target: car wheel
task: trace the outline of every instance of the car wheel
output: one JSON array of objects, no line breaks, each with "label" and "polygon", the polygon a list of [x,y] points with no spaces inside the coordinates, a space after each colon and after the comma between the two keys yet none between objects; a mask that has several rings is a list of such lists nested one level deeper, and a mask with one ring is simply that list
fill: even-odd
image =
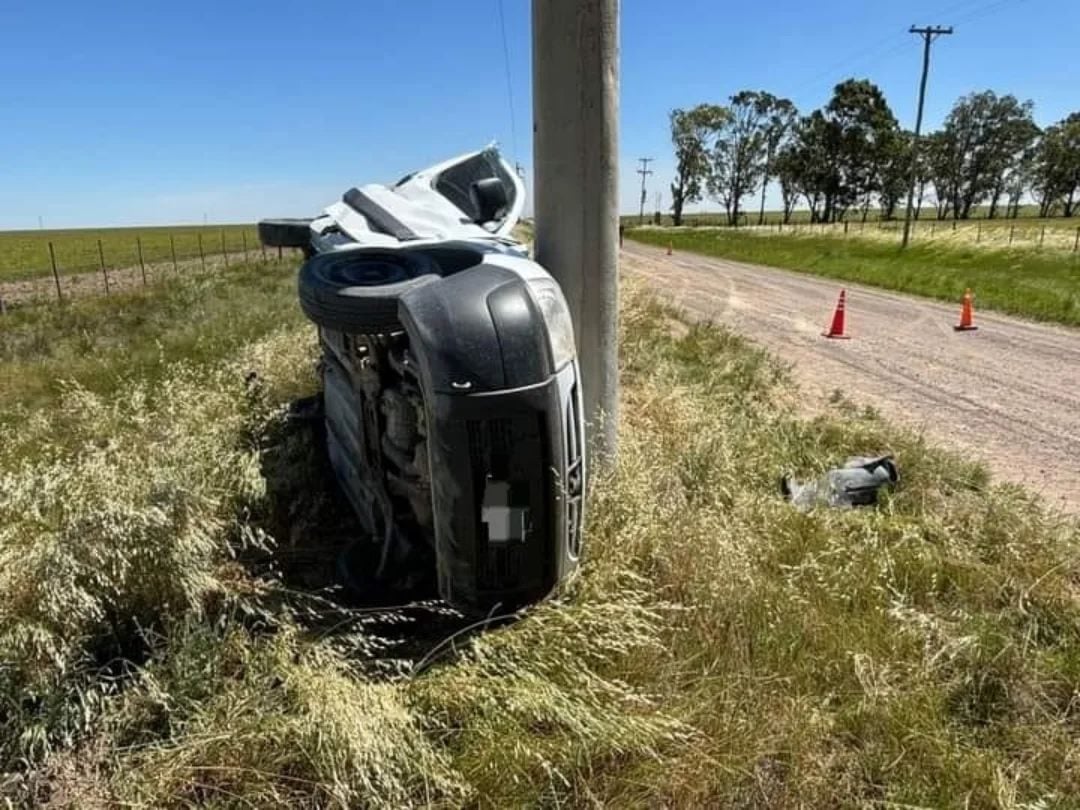
[{"label": "car wheel", "polygon": [[396,331],[402,328],[398,315],[398,299],[408,291],[437,279],[440,275],[438,263],[421,253],[374,249],[358,249],[322,253],[304,262],[299,275],[299,297],[302,309],[313,322],[324,328],[355,334],[369,334]]}]

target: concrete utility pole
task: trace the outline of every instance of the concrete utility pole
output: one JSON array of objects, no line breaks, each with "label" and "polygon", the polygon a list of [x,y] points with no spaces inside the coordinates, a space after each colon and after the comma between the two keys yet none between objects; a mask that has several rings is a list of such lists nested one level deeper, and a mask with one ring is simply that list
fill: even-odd
[{"label": "concrete utility pole", "polygon": [[617,448],[618,367],[617,362],[618,266],[618,0],[532,0],[536,258],[560,283],[572,314],[579,353],[589,448],[594,459],[611,460]]},{"label": "concrete utility pole", "polygon": [[637,171],[642,177],[641,186],[640,207],[639,218],[639,225],[644,223],[644,208],[647,197],[646,186],[646,178],[654,172],[648,169],[648,164],[654,160],[653,158],[647,158],[643,157],[638,159],[642,166]]},{"label": "concrete utility pole", "polygon": [[915,186],[917,181],[921,126],[922,121],[926,86],[928,76],[931,44],[939,35],[949,35],[953,33],[952,27],[933,26],[921,27],[911,26],[908,32],[920,34],[924,40],[923,65],[919,92],[916,122],[912,147],[911,167],[909,188],[902,241],[902,247],[906,247],[909,242]]}]

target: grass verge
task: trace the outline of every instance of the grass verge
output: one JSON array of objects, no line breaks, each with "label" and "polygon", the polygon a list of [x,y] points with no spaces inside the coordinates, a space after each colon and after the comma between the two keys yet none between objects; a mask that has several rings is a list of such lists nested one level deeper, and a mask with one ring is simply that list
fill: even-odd
[{"label": "grass verge", "polygon": [[[1017,218],[1003,218],[1000,209],[994,219],[988,218],[989,207],[985,205],[974,206],[969,219],[957,221],[959,228],[980,223],[987,227],[1008,228],[1014,225],[1019,229],[1029,227],[1042,227],[1075,230],[1077,218],[1057,216],[1039,218],[1039,206],[1035,204],[1020,205]],[[683,213],[683,224],[695,226],[724,226],[728,224],[727,215],[722,211],[701,211],[693,213]],[[916,222],[920,228],[936,221],[944,227],[951,227],[953,219],[936,220],[936,211],[931,207],[923,207]],[[870,210],[867,217],[867,225],[885,224],[893,227],[902,226],[904,212],[900,210],[898,219],[880,221],[880,211]],[[790,212],[788,224],[810,224],[810,211],[806,208],[797,208]],[[783,212],[778,210],[765,210],[764,223],[774,225],[783,220]],[[753,209],[741,212],[742,224],[755,225],[758,221],[758,211]],[[621,219],[628,227],[639,223],[639,215],[621,215]],[[861,216],[858,212],[851,211],[848,220],[854,225],[860,224]],[[671,224],[671,214],[665,211],[662,215],[663,224]],[[651,220],[654,216],[646,213],[646,218]]]},{"label": "grass verge", "polygon": [[[721,328],[685,324],[631,287],[622,314],[623,421],[618,466],[591,482],[587,565],[567,593],[497,631],[416,647],[424,629],[416,614],[351,611],[242,564],[253,549],[272,559],[320,544],[321,530],[305,521],[326,498],[309,444],[282,439],[282,404],[313,387],[310,331],[288,324],[193,364],[177,356],[149,387],[135,380],[100,394],[69,386],[41,420],[62,419],[71,441],[0,474],[0,725],[0,798],[65,806],[551,806],[796,807],[872,806],[1067,807],[1080,792],[1080,766],[1075,755],[1080,664],[1078,531],[1017,489],[988,486],[985,473],[844,403],[812,422],[792,418],[785,377],[769,357]],[[853,453],[895,452],[905,477],[901,488],[874,510],[796,512],[779,498],[775,479],[785,471],[815,473]]]},{"label": "grass verge", "polygon": [[701,230],[643,229],[627,231],[627,237],[644,243],[700,253],[706,255],[777,267],[955,302],[969,286],[976,294],[976,305],[1015,315],[1076,326],[1080,324],[1080,259],[1077,255],[1016,250],[965,249],[931,244],[914,244],[903,252],[895,245],[871,240],[741,233],[733,229]]},{"label": "grass verge", "polygon": [[[302,328],[305,322],[295,299],[295,276],[291,262],[235,266],[220,273],[182,276],[110,296],[90,296],[58,306],[50,304],[15,308],[0,321],[0,432],[12,439],[24,433],[27,422],[57,415],[56,405],[73,383],[93,395],[110,396],[134,381],[151,386],[179,360],[196,367],[217,362],[243,346],[281,327]],[[63,426],[54,420],[52,424],[57,439],[62,439]]]}]

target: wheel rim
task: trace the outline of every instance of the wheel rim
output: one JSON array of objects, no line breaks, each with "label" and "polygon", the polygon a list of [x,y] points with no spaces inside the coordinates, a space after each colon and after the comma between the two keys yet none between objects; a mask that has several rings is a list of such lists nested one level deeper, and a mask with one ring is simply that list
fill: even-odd
[{"label": "wheel rim", "polygon": [[357,286],[375,286],[396,283],[412,277],[403,265],[379,259],[366,259],[343,268],[342,281]]},{"label": "wheel rim", "polygon": [[325,254],[315,260],[321,265],[316,272],[327,282],[341,287],[375,287],[395,284],[415,278],[422,269],[409,257],[395,255],[365,253],[360,255],[343,255]]}]

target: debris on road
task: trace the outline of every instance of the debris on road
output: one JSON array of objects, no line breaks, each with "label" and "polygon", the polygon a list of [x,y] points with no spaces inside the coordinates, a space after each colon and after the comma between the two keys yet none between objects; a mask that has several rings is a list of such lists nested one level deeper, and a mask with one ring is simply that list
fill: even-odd
[{"label": "debris on road", "polygon": [[808,511],[819,504],[834,507],[874,506],[877,502],[878,492],[882,487],[893,488],[899,480],[899,472],[892,457],[887,455],[876,457],[855,457],[848,460],[843,467],[831,469],[815,481],[799,482],[787,476],[781,479],[781,491],[785,498],[802,511]]}]

